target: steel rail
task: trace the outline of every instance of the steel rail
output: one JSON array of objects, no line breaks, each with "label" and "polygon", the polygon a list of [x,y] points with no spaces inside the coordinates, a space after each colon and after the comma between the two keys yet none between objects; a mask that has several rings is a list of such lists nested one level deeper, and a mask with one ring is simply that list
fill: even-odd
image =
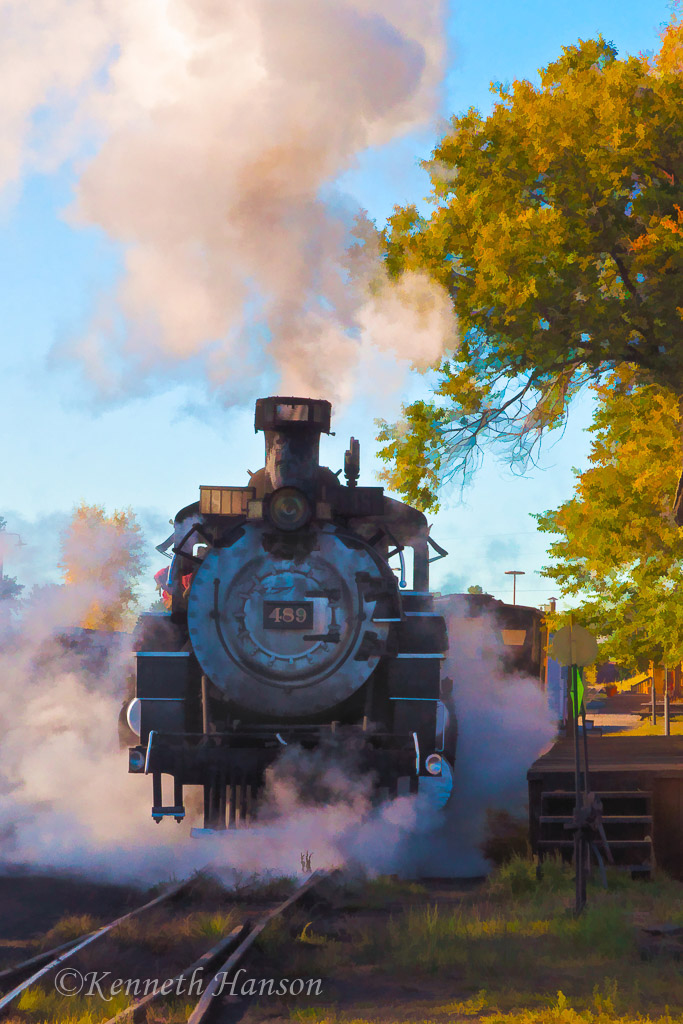
[{"label": "steel rail", "polygon": [[296,889],[294,893],[283,902],[262,916],[250,930],[245,938],[216,972],[199,1000],[188,1020],[187,1024],[204,1024],[214,1004],[213,1000],[215,993],[225,976],[237,966],[269,923],[285,911],[305,894],[325,879],[330,877],[331,872],[319,871],[314,873]]},{"label": "steel rail", "polygon": [[0,971],[0,988],[3,987],[3,982],[22,974],[29,968],[38,964],[42,964],[66,950],[77,943],[82,936],[70,940],[50,949],[37,954],[26,960],[11,966]]},{"label": "steel rail", "polygon": [[[125,921],[171,898],[192,884],[192,879],[187,879],[171,887],[154,899],[88,934],[73,944],[68,949],[52,959],[44,966],[30,975],[27,979],[15,987],[0,999],[0,1011],[7,1007],[15,998],[55,967],[77,952],[106,934]],[[15,970],[20,968],[25,965],[19,965]]]},{"label": "steel rail", "polygon": [[128,1018],[131,1014],[134,1016],[159,997],[169,994],[162,991],[169,980],[174,986],[189,975],[190,979],[194,973],[207,967],[222,953],[227,949],[238,945],[248,927],[246,922],[235,927],[227,936],[223,936],[216,944],[200,956],[195,962],[173,977],[166,980],[156,991],[149,993],[122,1010],[113,1017],[106,1020],[102,1024],[119,1024]]}]

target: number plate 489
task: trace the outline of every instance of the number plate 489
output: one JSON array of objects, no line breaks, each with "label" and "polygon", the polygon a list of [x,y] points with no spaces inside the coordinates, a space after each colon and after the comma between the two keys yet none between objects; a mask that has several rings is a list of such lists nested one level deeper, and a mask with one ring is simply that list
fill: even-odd
[{"label": "number plate 489", "polygon": [[284,602],[264,601],[263,608],[263,625],[265,629],[303,630],[313,628],[313,602]]}]

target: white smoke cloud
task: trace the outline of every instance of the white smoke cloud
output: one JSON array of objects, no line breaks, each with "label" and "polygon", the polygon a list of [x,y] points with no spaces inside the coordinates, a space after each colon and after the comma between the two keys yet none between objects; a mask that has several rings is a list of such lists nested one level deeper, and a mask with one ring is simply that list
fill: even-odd
[{"label": "white smoke cloud", "polygon": [[[106,673],[93,674],[62,653],[46,623],[44,606],[32,621],[24,620],[21,640],[0,651],[0,670],[8,684],[0,693],[0,870],[13,866],[74,873],[107,880],[150,884],[173,876],[182,877],[208,864],[229,883],[236,877],[261,873],[298,875],[303,851],[311,851],[314,869],[348,866],[371,873],[409,870],[411,845],[417,835],[434,824],[434,817],[413,798],[403,797],[378,807],[371,805],[372,778],[357,774],[348,758],[329,751],[305,752],[293,747],[270,773],[261,816],[255,825],[202,839],[189,838],[190,819],[180,827],[170,820],[156,826],[151,820],[151,780],[147,777],[127,775],[127,754],[118,748],[117,721],[125,686],[126,650],[122,650]],[[189,811],[194,803],[192,788],[185,794]]]},{"label": "white smoke cloud", "polygon": [[449,651],[441,673],[454,682],[451,712],[457,715],[458,739],[452,798],[442,824],[431,837],[426,853],[419,855],[419,870],[428,874],[467,876],[487,874],[490,868],[479,847],[485,832],[487,810],[504,810],[521,817],[526,816],[528,794],[526,772],[535,759],[547,748],[555,737],[556,723],[550,712],[546,697],[536,680],[523,674],[511,675],[503,670],[503,649],[499,625],[488,615],[467,619],[443,609],[448,627]]},{"label": "white smoke cloud", "polygon": [[440,287],[416,276],[398,287],[383,286],[370,301],[363,283],[350,281],[347,254],[352,223],[362,212],[333,192],[332,181],[353,165],[357,153],[430,123],[436,111],[444,57],[444,0],[256,0],[226,4],[210,0],[4,0],[0,5],[0,81],[5,99],[0,120],[0,184],[9,185],[33,170],[49,171],[67,161],[77,162],[75,198],[68,215],[74,225],[99,228],[122,247],[124,268],[115,296],[102,296],[84,333],[56,347],[53,359],[79,363],[99,396],[113,400],[200,372],[211,391],[228,403],[236,396],[236,382],[248,379],[254,389],[276,375],[283,390],[344,398],[374,347],[406,366],[433,362],[453,340],[448,297]]},{"label": "white smoke cloud", "polygon": [[25,605],[18,626],[0,622],[5,632],[0,649],[0,868],[21,863],[36,868],[58,868],[110,879],[150,882],[191,872],[207,862],[244,872],[297,873],[303,851],[311,851],[316,869],[344,865],[376,873],[468,875],[488,870],[479,850],[487,809],[525,810],[527,768],[554,736],[554,725],[544,696],[534,680],[503,674],[499,629],[485,616],[471,620],[447,613],[450,650],[442,671],[454,681],[453,713],[457,715],[459,733],[452,801],[443,814],[431,807],[423,794],[373,806],[371,777],[358,773],[349,747],[303,752],[290,748],[271,772],[258,824],[202,843],[189,839],[188,826],[150,821],[150,778],[127,774],[126,754],[118,746],[117,723],[133,662],[125,642],[105,667],[75,658],[54,636],[66,627],[77,625],[95,602],[103,611],[113,596],[96,570],[97,562],[119,561],[138,540],[130,531],[112,532],[103,522],[99,539],[92,530],[67,533],[69,561],[82,567],[76,583],[39,590]]},{"label": "white smoke cloud", "polygon": [[[36,660],[58,613],[53,604],[25,620],[21,642],[2,647],[0,669],[7,684],[0,693],[0,866],[22,864],[44,869],[60,869],[112,880],[149,883],[188,873],[209,863],[230,881],[235,873],[298,874],[301,852],[311,851],[314,869],[344,866],[374,874],[388,872],[463,876],[487,873],[489,866],[479,851],[487,809],[526,810],[526,769],[553,737],[554,727],[543,694],[532,679],[504,677],[500,668],[500,644],[496,629],[484,618],[464,621],[452,616],[449,622],[450,653],[443,672],[454,679],[454,710],[458,717],[459,736],[452,801],[443,813],[433,808],[422,794],[373,806],[371,777],[357,773],[352,758],[333,749],[304,752],[292,747],[270,773],[258,821],[252,827],[198,840],[188,838],[189,825],[202,822],[152,824],[150,817],[151,787],[149,778],[127,774],[126,754],[118,749],[116,724],[125,686],[125,650],[106,675],[89,673],[58,656],[53,641],[49,656]],[[193,803],[191,790],[185,795],[189,809]]]},{"label": "white smoke cloud", "polygon": [[[412,799],[403,798],[376,809],[372,804],[372,779],[358,772],[348,750],[304,752],[292,747],[269,777],[261,818],[254,828],[234,831],[205,843],[189,838],[189,825],[201,823],[194,814],[198,790],[187,791],[188,821],[179,827],[173,822],[151,822],[151,779],[127,773],[127,752],[119,749],[118,718],[133,668],[130,640],[125,634],[91,634],[77,628],[96,606],[102,615],[119,602],[118,589],[110,586],[104,566],[127,562],[140,541],[135,530],[114,530],[109,522],[95,518],[87,521],[87,529],[62,529],[62,559],[69,563],[73,583],[36,588],[22,604],[17,622],[0,619],[0,864],[0,870],[21,865],[33,870],[61,870],[110,880],[149,883],[187,874],[211,861],[214,868],[250,874],[254,872],[298,873],[302,851],[311,850],[316,868],[351,865],[373,872],[401,869],[410,837],[429,820]],[[99,656],[92,643],[109,648],[109,657]]]}]

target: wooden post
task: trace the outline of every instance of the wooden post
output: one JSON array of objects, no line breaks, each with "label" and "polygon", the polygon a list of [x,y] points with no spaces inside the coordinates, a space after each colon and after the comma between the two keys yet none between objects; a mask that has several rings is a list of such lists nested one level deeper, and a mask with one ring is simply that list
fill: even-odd
[{"label": "wooden post", "polygon": [[656,703],[655,671],[655,668],[653,664],[652,674],[651,697],[651,714],[652,726],[656,725],[657,718]]},{"label": "wooden post", "polygon": [[670,710],[669,699],[668,676],[668,667],[665,665],[664,672],[664,734],[668,737],[670,734]]}]

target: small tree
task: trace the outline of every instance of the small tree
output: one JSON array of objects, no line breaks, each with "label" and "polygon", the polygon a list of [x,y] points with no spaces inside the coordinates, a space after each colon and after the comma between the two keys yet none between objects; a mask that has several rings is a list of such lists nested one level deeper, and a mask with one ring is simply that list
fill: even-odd
[{"label": "small tree", "polygon": [[634,372],[624,367],[595,389],[599,400],[591,431],[594,436],[589,457],[590,468],[577,474],[575,495],[557,509],[535,516],[542,531],[561,535],[548,548],[554,563],[544,569],[543,574],[555,580],[565,596],[585,595],[576,612],[578,619],[600,638],[600,658],[611,657],[627,667],[646,668],[650,660],[674,664],[683,659],[683,565],[683,533],[674,522],[669,499],[679,468],[680,417],[677,396],[653,385],[640,385]]},{"label": "small tree", "polygon": [[84,628],[118,630],[130,625],[137,599],[139,579],[145,569],[142,532],[132,510],[115,510],[111,516],[107,516],[102,506],[81,504],[74,511],[71,521],[62,536],[60,567],[63,571],[65,585],[75,591],[85,607],[80,622]]},{"label": "small tree", "polygon": [[[23,584],[19,584],[16,577],[11,577],[6,575],[3,570],[0,574],[0,602],[7,602],[8,604],[17,600],[20,596],[24,588]],[[2,535],[6,533],[7,522],[5,518],[0,515],[0,566],[2,566],[4,553],[4,539]]]}]

